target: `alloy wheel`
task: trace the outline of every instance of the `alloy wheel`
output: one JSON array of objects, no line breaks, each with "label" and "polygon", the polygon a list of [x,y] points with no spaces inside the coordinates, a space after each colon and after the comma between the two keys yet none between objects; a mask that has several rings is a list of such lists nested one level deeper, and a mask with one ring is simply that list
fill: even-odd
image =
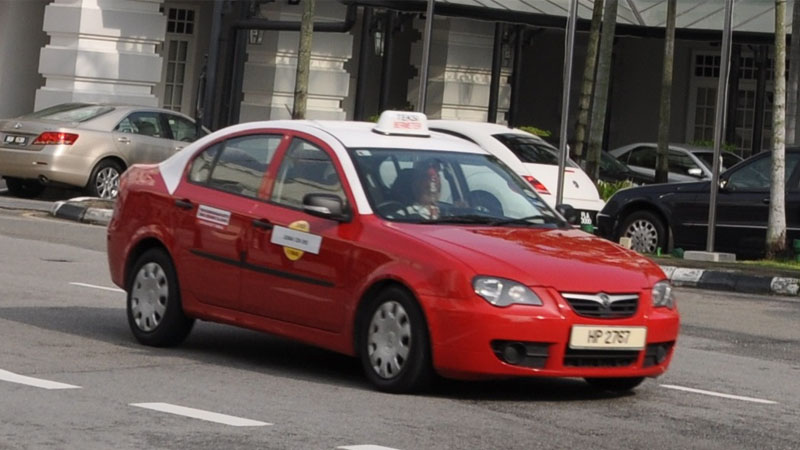
[{"label": "alloy wheel", "polygon": [[95,181],[96,190],[99,197],[107,199],[114,198],[117,196],[119,188],[119,181],[120,173],[113,167],[105,167],[98,172]]},{"label": "alloy wheel", "polygon": [[655,224],[647,220],[641,219],[631,222],[623,235],[632,239],[631,248],[636,251],[642,253],[655,253],[657,249],[659,241],[659,234]]}]

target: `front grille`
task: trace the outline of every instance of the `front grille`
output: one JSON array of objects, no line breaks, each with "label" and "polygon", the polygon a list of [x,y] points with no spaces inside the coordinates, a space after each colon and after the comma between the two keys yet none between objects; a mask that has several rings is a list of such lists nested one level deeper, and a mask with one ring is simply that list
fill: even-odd
[{"label": "front grille", "polygon": [[639,351],[584,350],[567,349],[564,358],[564,366],[579,367],[620,367],[629,366],[635,363],[638,357]]},{"label": "front grille", "polygon": [[593,294],[561,293],[562,297],[568,302],[575,313],[583,317],[596,318],[625,318],[632,317],[637,311],[639,296],[636,294],[617,294],[613,295],[603,293]]}]

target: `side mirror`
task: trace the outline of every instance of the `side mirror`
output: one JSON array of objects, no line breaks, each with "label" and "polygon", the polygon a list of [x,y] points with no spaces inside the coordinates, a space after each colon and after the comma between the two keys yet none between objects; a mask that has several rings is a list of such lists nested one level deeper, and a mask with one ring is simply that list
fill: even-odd
[{"label": "side mirror", "polygon": [[350,212],[345,206],[340,198],[334,194],[316,193],[304,195],[303,202],[303,211],[314,216],[342,222],[348,222],[351,218]]},{"label": "side mirror", "polygon": [[687,170],[688,175],[690,175],[696,177],[702,177],[703,175],[703,171],[699,168],[695,167]]},{"label": "side mirror", "polygon": [[569,224],[575,225],[579,224],[579,214],[571,205],[567,204],[560,204],[556,206],[556,211],[560,214],[566,219]]}]

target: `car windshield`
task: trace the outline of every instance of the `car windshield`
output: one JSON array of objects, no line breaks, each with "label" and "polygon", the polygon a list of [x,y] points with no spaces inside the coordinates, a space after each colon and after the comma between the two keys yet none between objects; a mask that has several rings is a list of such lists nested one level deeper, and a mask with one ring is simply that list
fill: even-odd
[{"label": "car windshield", "polygon": [[489,155],[451,152],[393,149],[358,148],[349,150],[373,210],[381,217],[391,221],[432,224],[437,223],[454,223],[496,226],[524,226],[557,227],[566,225],[558,215],[531,189],[529,185],[494,157]]},{"label": "car windshield", "polygon": [[[524,163],[555,165],[559,165],[558,156],[558,149],[533,137],[517,134],[508,133],[492,135],[492,136],[508,148]],[[566,165],[569,167],[579,167],[576,163],[568,159]]]},{"label": "car windshield", "polygon": [[606,152],[601,152],[600,165],[600,169],[609,173],[614,174],[627,174],[631,171],[625,165],[615,158]]},{"label": "car windshield", "polygon": [[41,119],[66,122],[83,122],[94,118],[113,110],[114,108],[109,106],[74,103],[62,104],[31,113],[23,117],[27,119]]},{"label": "car windshield", "polygon": [[[732,153],[725,152],[721,152],[722,161],[722,165],[721,170],[727,169],[733,166],[742,160],[741,158],[736,155]],[[709,170],[712,170],[713,152],[695,152],[694,154],[704,163]]]}]

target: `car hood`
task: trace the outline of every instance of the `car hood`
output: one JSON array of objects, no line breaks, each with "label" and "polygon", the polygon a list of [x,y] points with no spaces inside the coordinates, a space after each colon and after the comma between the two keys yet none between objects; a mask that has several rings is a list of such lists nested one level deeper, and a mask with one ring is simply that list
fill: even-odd
[{"label": "car hood", "polygon": [[397,224],[397,229],[453,257],[479,274],[508,278],[530,286],[551,287],[559,291],[580,292],[637,292],[665,278],[660,268],[648,259],[608,241],[575,229],[542,229],[511,227],[488,227]]}]

